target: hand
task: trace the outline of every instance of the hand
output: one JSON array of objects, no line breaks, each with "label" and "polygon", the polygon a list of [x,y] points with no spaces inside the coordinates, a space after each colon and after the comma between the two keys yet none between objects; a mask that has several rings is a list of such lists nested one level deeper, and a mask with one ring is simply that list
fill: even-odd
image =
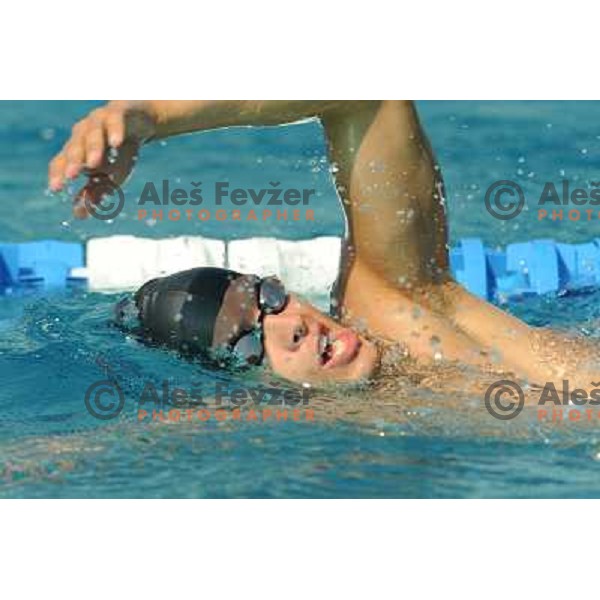
[{"label": "hand", "polygon": [[49,186],[52,191],[60,191],[64,187],[66,179],[74,179],[83,172],[89,177],[86,185],[79,191],[74,200],[73,213],[78,218],[88,217],[86,198],[94,204],[98,203],[110,187],[107,183],[106,178],[116,185],[122,184],[132,171],[141,145],[148,139],[154,136],[156,120],[148,103],[119,101],[110,103],[93,111],[86,117],[74,125],[71,136],[62,149],[49,164]]}]

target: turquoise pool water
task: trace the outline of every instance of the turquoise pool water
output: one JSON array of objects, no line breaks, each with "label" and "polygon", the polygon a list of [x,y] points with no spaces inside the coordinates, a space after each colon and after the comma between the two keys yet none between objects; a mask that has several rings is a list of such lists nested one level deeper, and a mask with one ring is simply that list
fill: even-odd
[{"label": "turquoise pool water", "polygon": [[[148,381],[213,385],[214,374],[158,351],[135,344],[107,324],[116,296],[80,292],[39,297],[0,297],[0,497],[600,497],[600,426],[548,428],[532,424],[517,434],[507,429],[481,430],[462,416],[429,406],[417,418],[399,401],[388,398],[385,411],[344,410],[343,402],[353,407],[373,402],[369,394],[333,395],[328,402],[343,406],[336,417],[316,415],[316,422],[218,422],[165,424],[137,421],[136,401]],[[538,222],[533,204],[516,221],[494,221],[483,207],[483,191],[496,179],[519,181],[529,199],[539,195],[544,182],[568,179],[583,187],[596,180],[600,143],[600,103],[572,102],[422,102],[418,107],[445,175],[452,240],[474,234],[492,246],[546,236],[570,242],[587,241],[600,234],[600,222]],[[261,223],[137,222],[130,205],[115,222],[72,222],[68,200],[44,194],[47,161],[62,145],[74,120],[94,106],[94,102],[5,102],[0,105],[0,241],[16,242],[49,238],[83,242],[90,237],[125,233],[154,237],[196,233],[229,239],[267,233]],[[342,233],[342,222],[325,157],[318,124],[311,123],[280,128],[223,131],[183,137],[147,148],[126,193],[137,194],[146,180],[229,180],[241,186],[263,186],[273,178],[291,187],[316,187],[315,223],[273,223],[267,234],[292,238]],[[583,295],[540,299],[511,305],[508,309],[536,325],[550,324],[597,337],[600,312],[600,292]],[[118,420],[94,420],[85,409],[84,396],[90,384],[111,377],[121,382],[127,402]]]}]

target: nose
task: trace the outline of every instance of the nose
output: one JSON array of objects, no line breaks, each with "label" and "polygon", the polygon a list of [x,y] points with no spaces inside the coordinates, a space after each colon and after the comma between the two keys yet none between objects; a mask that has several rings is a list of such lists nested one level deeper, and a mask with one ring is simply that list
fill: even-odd
[{"label": "nose", "polygon": [[317,328],[311,326],[310,319],[298,314],[289,314],[281,313],[277,315],[270,315],[265,318],[265,333],[268,340],[276,340],[290,350],[296,350],[301,347],[305,340],[309,337],[311,330]]}]

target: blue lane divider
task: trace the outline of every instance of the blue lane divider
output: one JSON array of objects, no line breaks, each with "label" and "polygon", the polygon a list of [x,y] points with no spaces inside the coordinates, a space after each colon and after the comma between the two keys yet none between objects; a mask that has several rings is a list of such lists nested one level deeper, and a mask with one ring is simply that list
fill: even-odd
[{"label": "blue lane divider", "polygon": [[[510,244],[503,250],[486,248],[479,238],[461,239],[450,252],[451,269],[455,279],[473,293],[488,300],[499,301],[535,295],[581,291],[600,286],[600,239],[580,244],[558,243],[550,239],[535,240]],[[0,294],[17,293],[21,291],[63,289],[86,283],[85,279],[73,276],[72,270],[84,267],[84,248],[80,244],[47,240],[22,243],[0,244]]]},{"label": "blue lane divider", "polygon": [[600,286],[600,240],[596,239],[589,243],[577,244],[558,243],[550,239],[545,239],[509,244],[504,250],[485,249],[480,239],[474,238],[461,240],[450,252],[451,269],[456,279],[474,294],[491,301],[503,301],[516,298],[553,293],[577,292]]},{"label": "blue lane divider", "polygon": [[84,249],[81,244],[47,240],[22,243],[0,244],[0,293],[7,294],[14,292],[32,290],[61,289],[79,284],[85,284],[85,280],[70,276],[73,268],[80,268],[84,266]]}]

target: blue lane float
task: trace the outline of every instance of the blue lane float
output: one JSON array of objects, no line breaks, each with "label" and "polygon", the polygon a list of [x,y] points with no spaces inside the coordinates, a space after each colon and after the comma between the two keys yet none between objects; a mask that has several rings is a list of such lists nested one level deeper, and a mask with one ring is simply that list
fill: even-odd
[{"label": "blue lane float", "polygon": [[0,244],[0,293],[7,294],[29,291],[63,289],[77,285],[85,285],[85,280],[72,276],[72,270],[84,267],[84,247],[80,244],[48,240],[22,243]]},{"label": "blue lane float", "polygon": [[[600,286],[600,239],[580,244],[567,244],[545,239],[509,244],[504,250],[486,248],[479,238],[467,238],[461,240],[450,252],[451,269],[456,280],[477,296],[491,301],[500,302],[523,297],[586,291]],[[81,244],[48,240],[22,243],[0,244],[0,295],[31,291],[65,290],[74,287],[86,286],[86,279],[73,274],[85,267],[85,251]]]},{"label": "blue lane float", "polygon": [[565,244],[546,239],[509,244],[505,250],[486,249],[478,238],[462,239],[450,254],[452,272],[457,280],[473,293],[488,300],[500,302],[523,297],[586,291],[600,286],[600,240],[579,244]]}]

